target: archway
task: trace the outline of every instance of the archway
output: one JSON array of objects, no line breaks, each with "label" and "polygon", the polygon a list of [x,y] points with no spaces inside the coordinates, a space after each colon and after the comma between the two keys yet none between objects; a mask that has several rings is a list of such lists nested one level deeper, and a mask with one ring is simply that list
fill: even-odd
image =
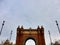
[{"label": "archway", "polygon": [[32,39],[28,39],[27,41],[26,39],[25,45],[36,45],[35,41]]},{"label": "archway", "polygon": [[41,29],[38,25],[37,29],[33,29],[29,28],[30,29],[25,29],[22,27],[20,28],[19,26],[17,29],[16,41],[16,45],[45,45],[45,44],[44,31],[44,29],[41,25]]}]

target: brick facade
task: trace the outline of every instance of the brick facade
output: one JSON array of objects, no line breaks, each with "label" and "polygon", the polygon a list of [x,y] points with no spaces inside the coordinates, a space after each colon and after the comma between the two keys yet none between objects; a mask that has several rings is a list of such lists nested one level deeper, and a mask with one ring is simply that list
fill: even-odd
[{"label": "brick facade", "polygon": [[41,28],[38,26],[37,29],[33,29],[29,28],[30,29],[24,29],[22,25],[21,27],[18,27],[17,30],[16,41],[16,45],[25,45],[25,42],[29,39],[31,39],[35,41],[36,45],[45,45],[45,41],[44,34],[44,29],[42,25]]}]

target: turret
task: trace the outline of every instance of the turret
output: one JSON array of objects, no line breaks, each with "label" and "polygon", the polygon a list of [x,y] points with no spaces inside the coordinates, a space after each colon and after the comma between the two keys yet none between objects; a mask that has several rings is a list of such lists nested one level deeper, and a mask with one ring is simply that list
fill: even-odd
[{"label": "turret", "polygon": [[42,25],[41,27],[41,31],[40,29],[41,35],[44,35],[44,29]]}]

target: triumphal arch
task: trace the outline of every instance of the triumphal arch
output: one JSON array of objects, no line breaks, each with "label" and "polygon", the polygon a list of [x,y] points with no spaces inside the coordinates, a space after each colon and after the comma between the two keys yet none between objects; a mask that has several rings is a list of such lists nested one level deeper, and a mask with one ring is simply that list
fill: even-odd
[{"label": "triumphal arch", "polygon": [[[30,28],[28,29],[24,29],[22,25],[21,27],[18,26],[17,30],[16,41],[16,45],[25,45],[26,41],[30,39],[34,40],[35,41],[35,45],[45,45],[45,39],[44,34],[44,30],[43,26],[39,27],[39,26],[35,29]],[[32,43],[32,45],[33,45],[33,44]]]}]

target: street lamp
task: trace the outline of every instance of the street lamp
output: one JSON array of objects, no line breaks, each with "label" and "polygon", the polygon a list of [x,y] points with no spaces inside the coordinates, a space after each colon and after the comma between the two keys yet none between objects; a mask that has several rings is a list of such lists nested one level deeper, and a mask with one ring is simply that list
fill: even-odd
[{"label": "street lamp", "polygon": [[0,32],[0,36],[2,32],[2,31],[5,21],[3,21],[2,26]]}]

